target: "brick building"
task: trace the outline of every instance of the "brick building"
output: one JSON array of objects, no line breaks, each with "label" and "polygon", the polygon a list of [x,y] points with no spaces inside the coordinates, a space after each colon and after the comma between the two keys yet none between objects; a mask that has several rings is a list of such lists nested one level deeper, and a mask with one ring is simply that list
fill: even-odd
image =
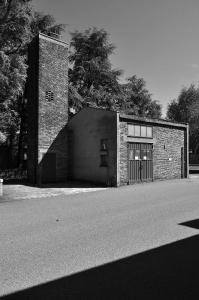
[{"label": "brick building", "polygon": [[163,120],[154,120],[121,114],[117,112],[107,111],[101,109],[89,108],[85,108],[73,117],[68,125],[71,136],[71,142],[70,146],[71,152],[71,175],[73,179],[84,179],[105,184],[116,186],[138,182],[179,178],[183,178],[188,176],[188,126],[183,124],[173,123]]},{"label": "brick building", "polygon": [[66,43],[41,34],[33,40],[29,50],[29,65],[27,91],[28,107],[28,176],[30,181],[34,183],[57,182],[65,182],[72,179],[89,181],[102,184],[116,186],[143,181],[152,181],[158,179],[184,178],[188,176],[188,129],[187,125],[168,122],[164,120],[154,120],[125,115],[115,112],[92,108],[84,108],[68,122],[68,60],[68,48]]}]

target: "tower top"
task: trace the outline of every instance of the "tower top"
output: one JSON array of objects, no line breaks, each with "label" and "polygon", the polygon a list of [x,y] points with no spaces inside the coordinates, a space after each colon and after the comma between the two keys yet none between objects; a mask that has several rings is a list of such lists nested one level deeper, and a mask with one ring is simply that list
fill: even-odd
[{"label": "tower top", "polygon": [[39,32],[38,37],[51,42],[61,45],[67,48],[69,47],[69,44],[67,42],[63,41],[51,36],[49,36],[43,33]]}]

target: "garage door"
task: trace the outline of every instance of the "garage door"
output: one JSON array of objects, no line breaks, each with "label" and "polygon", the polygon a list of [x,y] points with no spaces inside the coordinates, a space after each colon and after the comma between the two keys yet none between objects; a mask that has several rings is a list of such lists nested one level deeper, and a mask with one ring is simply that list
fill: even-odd
[{"label": "garage door", "polygon": [[153,145],[151,144],[139,143],[128,143],[128,174],[129,182],[130,184],[135,182],[146,181],[152,181],[153,179]]}]

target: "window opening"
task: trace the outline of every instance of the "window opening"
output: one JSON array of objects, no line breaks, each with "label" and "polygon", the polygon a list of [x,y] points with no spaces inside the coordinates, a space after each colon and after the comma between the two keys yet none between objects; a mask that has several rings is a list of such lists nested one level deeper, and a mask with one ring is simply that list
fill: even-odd
[{"label": "window opening", "polygon": [[147,137],[152,137],[152,127],[146,127],[147,133]]},{"label": "window opening", "polygon": [[140,126],[139,125],[135,125],[135,130],[134,128],[135,134],[135,136],[140,136]]},{"label": "window opening", "polygon": [[108,149],[108,140],[106,139],[101,139],[101,150],[103,151],[107,151]]},{"label": "window opening", "polygon": [[146,137],[147,135],[147,127],[145,126],[141,126],[141,135],[142,137]]},{"label": "window opening", "polygon": [[50,102],[54,100],[54,93],[51,91],[46,91],[46,96],[45,94],[46,101]]},{"label": "window opening", "polygon": [[152,126],[146,126],[140,125],[128,124],[128,136],[140,137],[151,138],[152,138]]}]

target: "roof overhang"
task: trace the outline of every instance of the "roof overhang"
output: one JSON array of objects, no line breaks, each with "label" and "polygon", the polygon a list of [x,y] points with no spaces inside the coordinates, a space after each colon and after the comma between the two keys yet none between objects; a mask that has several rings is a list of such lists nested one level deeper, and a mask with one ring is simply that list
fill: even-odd
[{"label": "roof overhang", "polygon": [[128,122],[145,123],[145,124],[147,123],[153,125],[167,126],[171,127],[186,128],[188,127],[188,124],[178,123],[177,123],[162,119],[153,119],[145,118],[134,116],[124,114],[120,114],[120,119],[123,119]]}]

